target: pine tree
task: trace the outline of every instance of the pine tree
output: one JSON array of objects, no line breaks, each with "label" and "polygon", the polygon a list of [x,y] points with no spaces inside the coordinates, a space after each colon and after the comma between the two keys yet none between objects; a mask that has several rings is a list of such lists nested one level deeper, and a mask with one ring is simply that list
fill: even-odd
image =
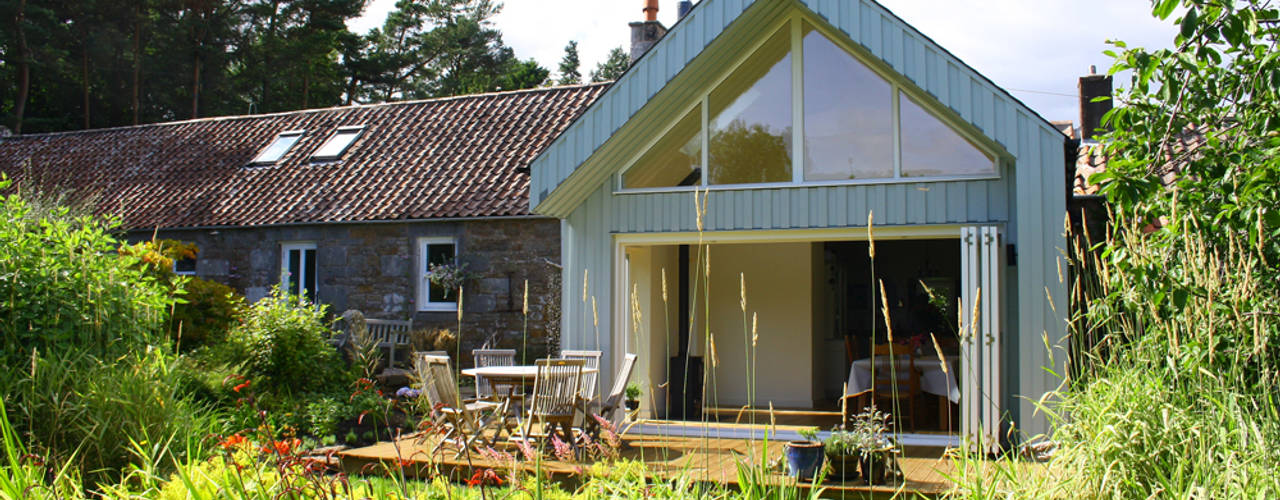
[{"label": "pine tree", "polygon": [[629,68],[630,62],[629,56],[622,47],[616,47],[610,51],[606,60],[598,64],[595,70],[590,73],[591,82],[599,82],[617,80]]},{"label": "pine tree", "polygon": [[564,49],[564,55],[559,65],[560,79],[556,82],[561,85],[568,85],[581,83],[580,62],[578,51],[578,43],[571,40]]}]

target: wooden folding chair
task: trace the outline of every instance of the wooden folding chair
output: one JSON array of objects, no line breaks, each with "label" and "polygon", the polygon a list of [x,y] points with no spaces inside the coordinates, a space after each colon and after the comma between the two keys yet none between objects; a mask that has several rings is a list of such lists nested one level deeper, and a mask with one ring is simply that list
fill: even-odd
[{"label": "wooden folding chair", "polygon": [[[873,364],[876,357],[893,357],[893,370],[886,366],[881,369],[876,369],[873,377],[872,394],[872,402],[888,401],[889,405],[884,409],[890,413],[897,413],[905,405],[912,430],[916,429],[916,419],[915,402],[921,392],[919,374],[915,367],[910,348],[898,344],[888,343],[875,345],[873,353]],[[892,415],[899,423],[903,421],[901,415],[896,414]]]},{"label": "wooden folding chair", "polygon": [[[474,367],[505,366],[513,366],[516,352],[512,349],[473,349]],[[500,387],[493,387],[486,378],[476,376],[476,395],[478,399],[494,399],[496,392],[500,397],[514,396],[515,388],[508,385],[504,385]]]},{"label": "wooden folding chair", "polygon": [[[584,368],[589,368],[598,370],[602,355],[602,351],[578,350],[566,350],[561,352],[561,358],[571,360],[582,360],[584,363]],[[581,397],[586,400],[588,405],[595,405],[598,391],[598,371],[582,374],[582,388],[580,392]]]},{"label": "wooden folding chair", "polygon": [[622,425],[626,417],[625,398],[625,390],[633,371],[638,355],[627,353],[624,358],[623,362],[610,393],[603,399],[600,411],[595,413],[587,412],[587,417],[584,421],[583,431],[594,440],[598,440],[601,429],[601,425],[594,416],[598,416],[610,425],[613,431],[619,434],[623,434]]},{"label": "wooden folding chair", "polygon": [[537,372],[533,391],[529,400],[528,413],[521,429],[521,439],[527,440],[535,422],[541,423],[543,432],[548,438],[558,428],[562,441],[574,445],[572,426],[580,400],[579,392],[582,385],[583,360],[551,359],[536,360]]},{"label": "wooden folding chair", "polygon": [[[481,445],[491,448],[504,432],[510,434],[511,425],[506,413],[506,402],[464,400],[460,397],[448,357],[442,356],[421,356],[421,369],[423,384],[423,394],[426,394],[433,409],[441,414],[440,421],[450,429],[432,451],[433,454],[444,442],[456,441],[461,443],[455,457],[461,457],[470,447]],[[491,439],[484,433],[492,428],[495,436]]]}]

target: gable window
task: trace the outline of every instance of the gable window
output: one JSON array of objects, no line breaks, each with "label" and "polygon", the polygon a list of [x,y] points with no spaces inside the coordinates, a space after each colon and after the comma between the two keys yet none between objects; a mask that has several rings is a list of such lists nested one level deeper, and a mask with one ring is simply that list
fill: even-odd
[{"label": "gable window", "polygon": [[622,190],[676,189],[687,186],[744,186],[768,184],[819,184],[992,178],[998,176],[998,147],[967,124],[932,109],[938,105],[924,98],[921,91],[887,69],[866,63],[855,50],[832,39],[823,28],[798,12],[785,21],[710,87],[676,123],[623,170],[618,179]]},{"label": "gable window", "polygon": [[259,165],[268,165],[276,163],[300,140],[305,133],[305,130],[292,130],[279,133],[274,140],[255,157],[250,164]]},{"label": "gable window", "polygon": [[457,246],[456,238],[451,237],[424,237],[418,239],[417,265],[418,283],[418,311],[457,311],[458,290],[450,290],[431,282],[431,266],[452,265],[456,264]]},{"label": "gable window", "polygon": [[281,271],[281,285],[283,289],[292,294],[306,297],[308,301],[315,302],[317,289],[316,256],[316,245],[312,242],[294,242],[282,244]]},{"label": "gable window", "polygon": [[314,161],[324,161],[340,159],[354,142],[361,134],[364,129],[364,125],[359,126],[341,127],[312,154],[311,159]]}]

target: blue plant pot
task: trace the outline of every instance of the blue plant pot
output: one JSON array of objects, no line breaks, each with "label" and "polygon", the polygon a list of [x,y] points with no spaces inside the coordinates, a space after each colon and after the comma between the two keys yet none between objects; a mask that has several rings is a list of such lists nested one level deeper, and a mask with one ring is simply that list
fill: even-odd
[{"label": "blue plant pot", "polygon": [[824,446],[821,442],[799,441],[791,441],[786,444],[785,453],[789,466],[788,475],[804,480],[812,479],[823,465],[824,453]]}]

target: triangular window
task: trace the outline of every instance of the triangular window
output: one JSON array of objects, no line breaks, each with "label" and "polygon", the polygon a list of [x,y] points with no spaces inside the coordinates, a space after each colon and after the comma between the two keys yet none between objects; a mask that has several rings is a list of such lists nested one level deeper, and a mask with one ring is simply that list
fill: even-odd
[{"label": "triangular window", "polygon": [[961,135],[953,128],[923,108],[904,93],[899,96],[902,146],[901,171],[903,177],[932,177],[989,175],[995,172],[993,159]]},{"label": "triangular window", "polygon": [[657,142],[636,162],[634,166],[623,174],[623,187],[627,189],[701,185],[701,106],[696,106]]}]

